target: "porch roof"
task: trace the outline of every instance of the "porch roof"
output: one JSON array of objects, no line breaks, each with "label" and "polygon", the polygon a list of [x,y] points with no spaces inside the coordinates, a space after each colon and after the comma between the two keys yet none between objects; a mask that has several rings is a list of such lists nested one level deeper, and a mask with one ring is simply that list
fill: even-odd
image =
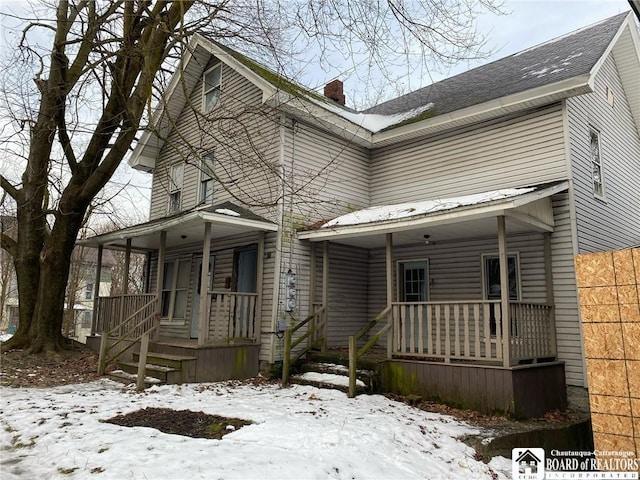
[{"label": "porch roof", "polygon": [[132,250],[145,251],[160,249],[160,232],[167,231],[167,246],[172,247],[190,244],[203,241],[204,235],[204,223],[212,223],[211,239],[220,238],[253,231],[277,231],[278,225],[255,214],[249,210],[229,202],[225,202],[218,205],[182,212],[172,216],[165,217],[85,239],[77,242],[82,245],[97,246],[102,245],[106,248],[119,250],[126,248],[126,239],[131,239]]},{"label": "porch roof", "polygon": [[418,202],[372,207],[347,214],[327,222],[318,229],[298,232],[298,238],[314,242],[326,240],[368,248],[384,246],[386,233],[394,233],[394,245],[425,243],[427,237],[430,243],[446,240],[494,236],[497,232],[495,217],[502,215],[507,217],[507,233],[513,234],[531,231],[550,232],[554,227],[551,195],[567,190],[568,181],[486,192],[458,197],[432,199]]}]

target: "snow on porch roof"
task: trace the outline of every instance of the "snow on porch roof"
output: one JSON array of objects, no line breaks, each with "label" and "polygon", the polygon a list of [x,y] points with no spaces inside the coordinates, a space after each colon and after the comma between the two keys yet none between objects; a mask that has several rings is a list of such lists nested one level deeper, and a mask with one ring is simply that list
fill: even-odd
[{"label": "snow on porch roof", "polygon": [[297,236],[301,239],[308,239],[312,241],[319,241],[334,237],[364,235],[376,233],[389,233],[394,231],[415,228],[424,224],[431,224],[443,221],[450,222],[462,221],[483,216],[493,216],[502,214],[506,210],[513,209],[553,195],[568,188],[568,183],[564,181],[526,187],[502,189],[469,195],[371,207],[346,214],[328,221],[315,230],[299,231]]}]

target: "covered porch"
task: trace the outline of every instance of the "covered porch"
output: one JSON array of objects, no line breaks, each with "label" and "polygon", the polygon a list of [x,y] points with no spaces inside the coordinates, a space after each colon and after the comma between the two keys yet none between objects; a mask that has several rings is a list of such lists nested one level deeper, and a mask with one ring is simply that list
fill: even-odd
[{"label": "covered porch", "polygon": [[[558,393],[551,402],[520,395],[518,402],[539,402],[544,408],[563,405],[564,373],[562,363],[557,361],[557,351],[552,268],[552,236],[554,229],[553,195],[566,189],[565,183],[514,190],[498,195],[492,192],[471,200],[443,199],[445,206],[420,213],[420,205],[390,205],[382,215],[369,209],[336,219],[317,230],[299,233],[299,238],[310,242],[311,270],[311,302],[318,315],[311,314],[310,328],[321,332],[323,347],[349,347],[351,368],[373,346],[385,347],[389,366],[382,375],[385,389],[405,394],[412,393],[464,404],[476,398],[487,398],[486,390],[503,391],[494,401],[484,401],[486,410],[504,410],[522,388],[514,390],[513,375],[537,379],[532,385],[542,388],[548,378]],[[352,282],[361,282],[367,286],[359,291]],[[531,374],[538,368],[540,376]]]},{"label": "covered porch", "polygon": [[[251,363],[250,368],[241,367],[243,378],[258,373],[258,360],[262,307],[265,235],[278,230],[276,225],[239,206],[227,202],[217,206],[198,209],[91,238],[84,243],[98,246],[98,265],[104,248],[123,250],[126,258],[122,274],[123,293],[116,295],[99,297],[96,290],[92,334],[100,335],[108,346],[101,346],[109,360],[130,357],[131,352],[145,350],[142,341],[146,334],[154,352],[198,357],[197,372],[210,371],[211,375],[198,374],[192,377],[198,381],[224,380],[225,375],[211,371],[211,363],[219,364],[220,369],[229,371],[223,364],[236,361],[237,354],[222,355],[221,351],[240,350],[244,358]],[[145,293],[130,293],[128,284],[130,259],[133,252],[143,252],[146,256]],[[225,378],[240,378],[235,374]]]}]

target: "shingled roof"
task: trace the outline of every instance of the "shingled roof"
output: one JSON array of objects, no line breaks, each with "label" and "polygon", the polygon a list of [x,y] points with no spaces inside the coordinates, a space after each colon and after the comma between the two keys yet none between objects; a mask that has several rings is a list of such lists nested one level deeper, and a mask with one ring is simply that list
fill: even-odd
[{"label": "shingled roof", "polygon": [[451,112],[505,96],[564,80],[583,74],[588,74],[606,50],[629,12],[625,12],[592,25],[554,39],[512,55],[473,69],[372,107],[363,113],[391,115],[410,110],[428,104],[433,104],[431,111],[432,117]]}]

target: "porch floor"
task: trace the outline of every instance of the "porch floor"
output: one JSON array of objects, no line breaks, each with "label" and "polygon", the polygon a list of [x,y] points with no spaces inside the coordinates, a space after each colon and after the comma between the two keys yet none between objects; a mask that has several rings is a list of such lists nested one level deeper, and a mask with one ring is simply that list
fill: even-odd
[{"label": "porch floor", "polygon": [[256,343],[250,340],[240,339],[222,340],[224,339],[215,339],[209,340],[202,345],[198,345],[198,339],[191,339],[167,337],[161,337],[156,341],[152,342],[154,345],[172,347],[176,347],[194,349],[205,349],[225,347],[249,345],[255,345]]}]

